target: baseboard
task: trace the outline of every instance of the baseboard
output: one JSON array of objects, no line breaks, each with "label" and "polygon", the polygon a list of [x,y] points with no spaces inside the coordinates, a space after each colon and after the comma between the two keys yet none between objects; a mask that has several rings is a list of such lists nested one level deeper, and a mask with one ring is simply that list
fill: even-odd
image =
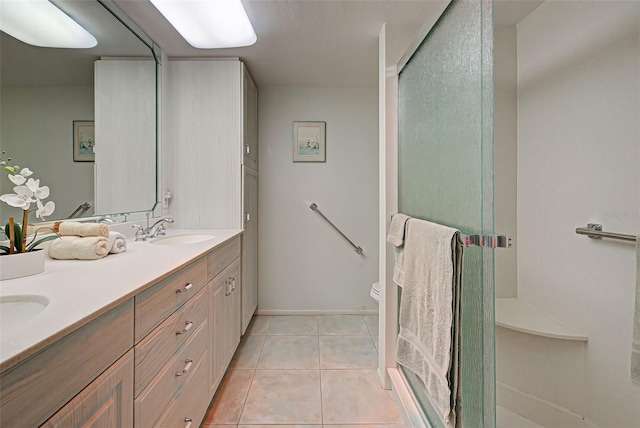
[{"label": "baseboard", "polygon": [[431,428],[415,402],[413,395],[404,380],[402,374],[398,368],[388,368],[387,371],[391,380],[391,386],[392,392],[398,404],[404,420],[407,427],[420,428]]},{"label": "baseboard", "polygon": [[378,315],[378,309],[360,309],[350,310],[346,309],[342,310],[271,310],[264,310],[258,309],[255,315],[272,316],[299,315]]},{"label": "baseboard", "polygon": [[560,426],[564,428],[593,428],[595,426],[583,417],[555,404],[511,387],[501,382],[496,382],[497,404],[511,411],[543,426]]}]

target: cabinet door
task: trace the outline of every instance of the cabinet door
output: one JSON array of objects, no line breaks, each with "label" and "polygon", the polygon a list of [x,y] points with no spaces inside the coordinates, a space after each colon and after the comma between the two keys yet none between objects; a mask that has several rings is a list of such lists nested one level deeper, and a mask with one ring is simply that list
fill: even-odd
[{"label": "cabinet door", "polygon": [[243,164],[248,167],[257,170],[258,168],[258,95],[256,86],[245,67],[243,65],[243,111],[244,115],[243,122],[243,133],[244,137],[243,146],[244,159]]},{"label": "cabinet door", "polygon": [[240,260],[238,259],[230,265],[227,271],[227,279],[231,285],[231,290],[227,297],[225,311],[226,309],[226,318],[228,335],[227,338],[227,352],[228,364],[231,360],[239,344],[241,335],[241,296],[242,284],[240,266]]},{"label": "cabinet door", "polygon": [[102,427],[106,428],[117,427],[133,427],[133,349],[129,351],[42,425],[46,427]]},{"label": "cabinet door", "polygon": [[244,167],[244,204],[245,210],[244,217],[244,233],[242,237],[242,307],[241,311],[242,327],[242,333],[243,335],[257,308],[258,300],[258,279],[257,275],[258,269],[258,176],[257,171]]},{"label": "cabinet door", "polygon": [[210,298],[209,299],[209,338],[210,342],[209,346],[210,352],[210,386],[211,392],[215,391],[221,380],[227,367],[226,356],[228,352],[226,349],[228,340],[225,333],[225,306],[227,298],[227,279],[225,275],[226,271],[225,270],[210,282],[209,287]]}]

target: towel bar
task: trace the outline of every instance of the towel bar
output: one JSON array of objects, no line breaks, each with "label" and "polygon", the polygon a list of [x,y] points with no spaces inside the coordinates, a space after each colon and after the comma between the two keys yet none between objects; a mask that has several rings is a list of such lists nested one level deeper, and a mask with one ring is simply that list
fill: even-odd
[{"label": "towel bar", "polygon": [[602,224],[597,224],[589,223],[586,228],[580,227],[576,229],[576,234],[585,235],[592,239],[596,239],[600,240],[603,238],[608,238],[625,241],[633,242],[637,242],[637,237],[634,235],[616,233],[610,232],[606,232],[602,230]]}]

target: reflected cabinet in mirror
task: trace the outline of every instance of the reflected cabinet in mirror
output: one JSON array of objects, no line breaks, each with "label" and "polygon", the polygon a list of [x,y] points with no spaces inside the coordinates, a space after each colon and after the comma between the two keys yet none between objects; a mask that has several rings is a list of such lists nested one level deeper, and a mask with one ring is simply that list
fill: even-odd
[{"label": "reflected cabinet in mirror", "polygon": [[[97,46],[87,49],[42,48],[26,44],[0,31],[0,146],[13,163],[31,169],[42,185],[48,186],[51,192],[46,201],[55,201],[56,207],[49,220],[154,210],[157,199],[157,63],[152,42],[132,25],[113,4],[102,0],[51,0],[54,4],[94,35],[98,42]],[[0,217],[4,222],[10,216],[21,218],[21,210],[1,203]],[[14,185],[3,172],[0,178],[0,194],[13,193]],[[34,205],[30,211],[29,222],[36,222]]]}]

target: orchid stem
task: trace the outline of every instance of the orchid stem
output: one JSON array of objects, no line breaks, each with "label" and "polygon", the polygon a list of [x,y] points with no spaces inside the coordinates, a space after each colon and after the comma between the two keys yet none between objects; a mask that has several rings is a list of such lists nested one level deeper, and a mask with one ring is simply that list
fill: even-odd
[{"label": "orchid stem", "polygon": [[26,252],[27,233],[28,223],[28,210],[24,210],[23,220],[22,229],[22,241],[23,239],[22,246],[22,253]]}]

